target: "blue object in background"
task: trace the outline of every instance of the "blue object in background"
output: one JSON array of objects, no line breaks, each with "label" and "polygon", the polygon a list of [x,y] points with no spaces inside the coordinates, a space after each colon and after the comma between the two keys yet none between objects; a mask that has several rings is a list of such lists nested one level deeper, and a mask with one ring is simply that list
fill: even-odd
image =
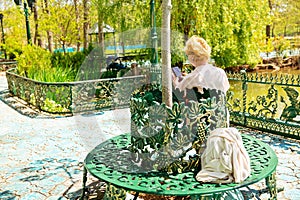
[{"label": "blue object in background", "polygon": [[[69,53],[76,52],[76,48],[74,47],[66,47],[65,50],[65,52],[63,48],[59,48],[54,50],[54,53],[60,52],[61,53],[65,53],[63,52]],[[80,51],[83,51],[83,48],[80,48]]]},{"label": "blue object in background", "polygon": [[[65,50],[65,52],[63,48],[58,48],[54,50],[54,53],[60,52],[61,53],[65,53],[63,52],[69,53],[76,52],[76,47],[66,47]],[[124,46],[125,51],[126,50],[139,49],[147,48],[147,45],[143,45],[141,44],[139,45],[128,45]],[[108,46],[107,45],[106,50],[115,50],[115,46]],[[116,45],[116,49],[122,49],[122,46],[118,45],[117,47]],[[80,51],[83,51],[83,48],[80,48]]]},{"label": "blue object in background", "polygon": [[[124,46],[124,49],[127,50],[138,49],[147,48],[147,45],[143,45],[141,44],[139,45],[128,45]],[[106,50],[115,50],[115,46],[108,46],[107,45]],[[122,49],[122,46],[118,45],[117,47],[116,45],[116,49]]]}]

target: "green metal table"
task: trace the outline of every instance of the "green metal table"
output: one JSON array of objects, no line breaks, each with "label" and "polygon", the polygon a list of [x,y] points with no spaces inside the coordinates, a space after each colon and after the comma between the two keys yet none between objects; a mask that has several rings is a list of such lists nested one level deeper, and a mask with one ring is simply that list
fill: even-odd
[{"label": "green metal table", "polygon": [[146,173],[139,171],[138,167],[136,167],[130,159],[131,153],[127,148],[130,143],[130,134],[124,134],[110,139],[100,144],[88,154],[84,162],[83,187],[82,199],[85,197],[86,189],[87,171],[93,176],[107,183],[109,187],[107,190],[123,189],[123,190],[136,192],[135,199],[140,192],[149,194],[177,196],[189,196],[193,199],[197,199],[200,197],[213,194],[214,199],[218,199],[218,195],[219,195],[226,191],[233,190],[248,186],[264,179],[265,179],[267,188],[270,194],[270,199],[276,199],[277,197],[276,181],[275,176],[278,159],[274,151],[266,144],[253,137],[243,134],[242,137],[244,145],[250,157],[251,163],[251,174],[244,182],[240,183],[221,184],[203,183],[197,182],[195,178],[195,172],[189,172],[173,175],[169,175],[166,173]]}]

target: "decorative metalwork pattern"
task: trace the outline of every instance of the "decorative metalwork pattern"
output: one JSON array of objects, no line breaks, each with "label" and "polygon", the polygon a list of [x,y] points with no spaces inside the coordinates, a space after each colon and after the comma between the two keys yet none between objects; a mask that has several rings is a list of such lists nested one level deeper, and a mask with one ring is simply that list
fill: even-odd
[{"label": "decorative metalwork pattern", "polygon": [[299,125],[290,123],[287,123],[283,121],[265,120],[267,119],[259,118],[261,119],[251,116],[247,116],[246,119],[247,122],[246,126],[250,127],[254,127],[260,130],[264,131],[268,131],[274,133],[279,133],[285,135],[289,135],[287,136],[292,137],[296,138],[299,137],[300,133]]},{"label": "decorative metalwork pattern", "polygon": [[134,76],[112,79],[104,79],[87,81],[83,81],[64,83],[52,83],[40,82],[25,78],[14,73],[15,69],[8,70],[6,74],[8,84],[8,90],[14,95],[43,111],[51,113],[72,113],[88,111],[94,111],[119,108],[120,107],[128,107],[131,93],[136,87],[144,83],[140,83],[141,81],[145,81],[145,77],[141,75],[139,76]]},{"label": "decorative metalwork pattern", "polygon": [[227,76],[229,80],[239,81],[243,81],[247,80],[247,82],[262,83],[268,84],[285,85],[296,86],[300,86],[300,75],[283,74],[277,75],[279,74],[271,74],[263,73],[265,74],[251,73],[247,73],[243,70],[241,70],[241,73],[227,73]]},{"label": "decorative metalwork pattern", "polygon": [[71,97],[70,91],[70,87],[68,84],[58,83],[52,84],[54,83],[44,83],[36,81],[26,78],[22,77],[10,72],[6,73],[7,78],[9,91],[14,95],[35,106],[39,109],[47,112],[54,113],[67,113],[71,111],[69,110]]},{"label": "decorative metalwork pattern", "polygon": [[247,112],[251,115],[258,117],[269,118],[274,118],[275,115],[277,111],[278,105],[278,92],[274,87],[274,85],[270,85],[272,86],[268,89],[268,93],[265,97],[264,95],[256,97],[256,101],[251,101],[248,105],[248,107]]},{"label": "decorative metalwork pattern", "polygon": [[266,181],[267,188],[268,188],[270,193],[270,197],[269,200],[276,200],[277,198],[277,194],[276,179],[276,174],[275,172],[273,173],[265,179]]},{"label": "decorative metalwork pattern", "polygon": [[85,111],[94,111],[112,107],[112,92],[115,88],[116,80],[111,80],[113,81],[96,81],[77,83],[73,85],[72,86],[72,112],[75,113]]},{"label": "decorative metalwork pattern", "polygon": [[290,121],[294,121],[294,117],[295,118],[298,116],[296,115],[300,115],[300,102],[298,98],[299,97],[299,93],[296,89],[289,87],[285,87],[283,88],[287,95],[290,103],[289,107],[286,100],[282,95],[280,101],[285,104],[285,106],[282,112],[280,119],[283,120]]},{"label": "decorative metalwork pattern", "polygon": [[126,199],[126,193],[127,191],[121,188],[118,188],[113,185],[109,183],[106,184],[106,189],[105,194],[103,200],[122,200]]},{"label": "decorative metalwork pattern", "polygon": [[117,108],[128,107],[130,103],[130,100],[132,93],[143,85],[144,85],[148,82],[147,78],[148,77],[144,75],[140,75],[138,76],[126,76],[118,79],[117,84],[116,82],[115,88],[116,89],[112,90],[113,102],[114,107]]},{"label": "decorative metalwork pattern", "polygon": [[[227,94],[227,106],[230,113],[230,122],[245,126],[252,126],[251,128],[262,129],[261,126],[246,120],[253,120],[253,117],[274,124],[278,124],[275,126],[267,126],[271,129],[263,129],[263,130],[293,138],[300,139],[299,131],[294,131],[294,127],[300,128],[300,107],[299,100],[300,75],[264,75],[240,73],[232,73],[228,75],[229,80],[242,83],[241,94],[234,94],[231,90]],[[10,93],[18,97],[35,106],[39,109],[51,113],[66,113],[81,112],[93,110],[102,110],[120,108],[129,106],[129,97],[132,91],[142,84],[149,82],[144,76],[113,79],[82,81],[71,83],[49,83],[39,82],[19,76],[14,73],[14,69],[10,69],[6,73],[7,80]],[[247,83],[270,85],[268,92],[264,95],[260,95],[250,102],[247,102],[252,95]],[[143,83],[138,81],[144,81]]]},{"label": "decorative metalwork pattern", "polygon": [[242,100],[238,98],[234,98],[234,92],[230,91],[228,91],[227,94],[227,106],[230,111],[233,112],[237,113],[242,112],[243,108],[242,102],[243,102]]},{"label": "decorative metalwork pattern", "polygon": [[18,67],[17,66],[17,62],[15,61],[11,61],[7,62],[0,62],[0,73],[2,71],[6,71],[10,69]]},{"label": "decorative metalwork pattern", "polygon": [[[240,188],[257,182],[270,176],[275,172],[278,160],[273,150],[266,144],[252,137],[246,135],[242,135],[244,145],[250,157],[251,163],[251,175],[243,183],[217,184],[201,183],[196,181],[194,177],[196,172],[189,172],[174,174],[171,175],[165,172],[159,172],[139,173],[140,169],[132,160],[132,152],[128,148],[131,142],[131,134],[124,134],[105,141],[99,145],[86,156],[85,163],[85,168],[95,177],[121,188],[132,191],[154,194],[161,195],[189,196],[197,195],[201,195],[217,193]],[[276,184],[270,184],[270,191],[275,191],[274,196],[276,196],[276,190],[273,188]]]},{"label": "decorative metalwork pattern", "polygon": [[238,81],[244,80],[244,76],[243,73],[227,73],[227,76],[229,80],[233,80]]},{"label": "decorative metalwork pattern", "polygon": [[200,156],[204,147],[204,142],[209,131],[219,127],[227,127],[227,117],[225,97],[223,93],[215,91],[205,90],[209,93],[213,94],[211,98],[201,99],[197,102],[192,100],[180,102],[174,102],[172,109],[161,102],[161,92],[158,85],[145,85],[133,95],[130,106],[131,116],[132,145],[129,147],[134,154],[133,161],[142,165],[144,172],[155,171],[166,171],[169,173],[180,173],[191,170],[195,170],[199,166],[200,160]]},{"label": "decorative metalwork pattern", "polygon": [[98,110],[113,109],[125,107],[129,106],[130,97],[132,92],[139,86],[144,84],[145,78],[144,76],[132,76],[128,77],[120,78],[97,80],[91,81],[83,81],[72,84],[72,112],[93,111]]},{"label": "decorative metalwork pattern", "polygon": [[[230,112],[230,121],[233,123],[281,135],[297,139],[300,139],[299,129],[300,127],[300,108],[299,97],[300,75],[296,76],[294,75],[252,74],[247,74],[244,72],[240,73],[228,74],[229,81],[241,82],[242,84],[241,92],[236,91],[243,94],[242,98],[238,97],[233,91],[228,91],[227,96],[227,106]],[[268,88],[265,95],[258,95],[255,90],[262,86],[268,86]],[[255,85],[249,89],[248,83]]]}]

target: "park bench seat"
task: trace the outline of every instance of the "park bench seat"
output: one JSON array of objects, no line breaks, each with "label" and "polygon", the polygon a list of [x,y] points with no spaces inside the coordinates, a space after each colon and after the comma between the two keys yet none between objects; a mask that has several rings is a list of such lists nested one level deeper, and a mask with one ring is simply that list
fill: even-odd
[{"label": "park bench seat", "polygon": [[[277,194],[275,174],[278,161],[276,154],[268,145],[253,137],[242,134],[243,143],[250,157],[251,163],[251,174],[246,180],[241,183],[220,184],[202,183],[196,181],[195,176],[197,172],[187,172],[175,174],[169,174],[165,172],[159,173],[147,173],[139,172],[136,166],[131,163],[131,153],[127,148],[131,141],[131,135],[128,133],[110,139],[100,144],[88,154],[84,162],[83,187],[83,192],[82,197],[85,196],[87,189],[86,187],[87,173],[88,172],[95,177],[107,183],[106,193],[105,196],[109,199],[116,199],[117,194],[122,195],[122,192],[115,192],[116,188],[121,190],[137,192],[135,198],[141,193],[172,196],[190,196],[193,200],[204,195],[212,195],[216,199],[220,196],[222,192],[246,187],[265,179],[268,191],[270,194],[270,199],[276,199]],[[120,199],[125,198],[120,196]]]}]

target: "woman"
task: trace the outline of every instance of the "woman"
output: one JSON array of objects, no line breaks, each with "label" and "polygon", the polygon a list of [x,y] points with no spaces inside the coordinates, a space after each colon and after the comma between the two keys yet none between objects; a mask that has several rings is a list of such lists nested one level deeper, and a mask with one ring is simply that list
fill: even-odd
[{"label": "woman", "polygon": [[[179,100],[181,96],[183,92],[183,98],[187,101],[194,100],[199,101],[202,99],[211,99],[215,98],[218,103],[218,109],[212,117],[211,115],[211,121],[210,130],[220,127],[229,127],[229,116],[228,112],[226,108],[226,93],[230,86],[228,79],[224,70],[220,68],[214,66],[208,63],[210,56],[211,52],[211,48],[204,39],[197,36],[192,36],[186,43],[184,50],[187,56],[189,61],[195,68],[192,72],[185,76],[180,79],[180,81],[178,77],[173,76],[173,82],[175,89],[174,93]],[[181,93],[177,92],[178,89]]]},{"label": "woman", "polygon": [[[228,79],[224,70],[207,63],[209,62],[211,52],[211,48],[204,39],[197,36],[192,36],[186,43],[185,49],[184,49],[189,61],[195,68],[191,73],[185,76],[180,81],[177,77],[173,77],[174,87],[184,93],[185,98],[190,99],[190,93],[196,93],[197,100],[201,102],[201,99],[215,98],[215,103],[216,107],[209,111],[211,115],[210,118],[210,135],[205,150],[201,156],[201,168],[202,168],[195,178],[201,182],[213,182],[217,183],[240,182],[247,178],[250,174],[250,161],[246,151],[243,146],[240,134],[236,128],[229,128],[229,115],[226,106],[226,93],[230,87]],[[222,195],[224,199],[243,199],[241,193],[237,190],[233,192],[227,192]]]},{"label": "woman", "polygon": [[184,76],[180,82],[178,77],[173,76],[173,80],[174,86],[184,93],[185,97],[186,95],[187,89],[197,88],[199,93],[204,94],[204,89],[213,89],[221,91],[225,94],[230,87],[225,71],[222,69],[207,63],[209,62],[211,52],[211,48],[204,39],[197,36],[192,36],[186,43],[185,49],[184,49],[189,61],[195,68],[193,71],[186,76]]}]

